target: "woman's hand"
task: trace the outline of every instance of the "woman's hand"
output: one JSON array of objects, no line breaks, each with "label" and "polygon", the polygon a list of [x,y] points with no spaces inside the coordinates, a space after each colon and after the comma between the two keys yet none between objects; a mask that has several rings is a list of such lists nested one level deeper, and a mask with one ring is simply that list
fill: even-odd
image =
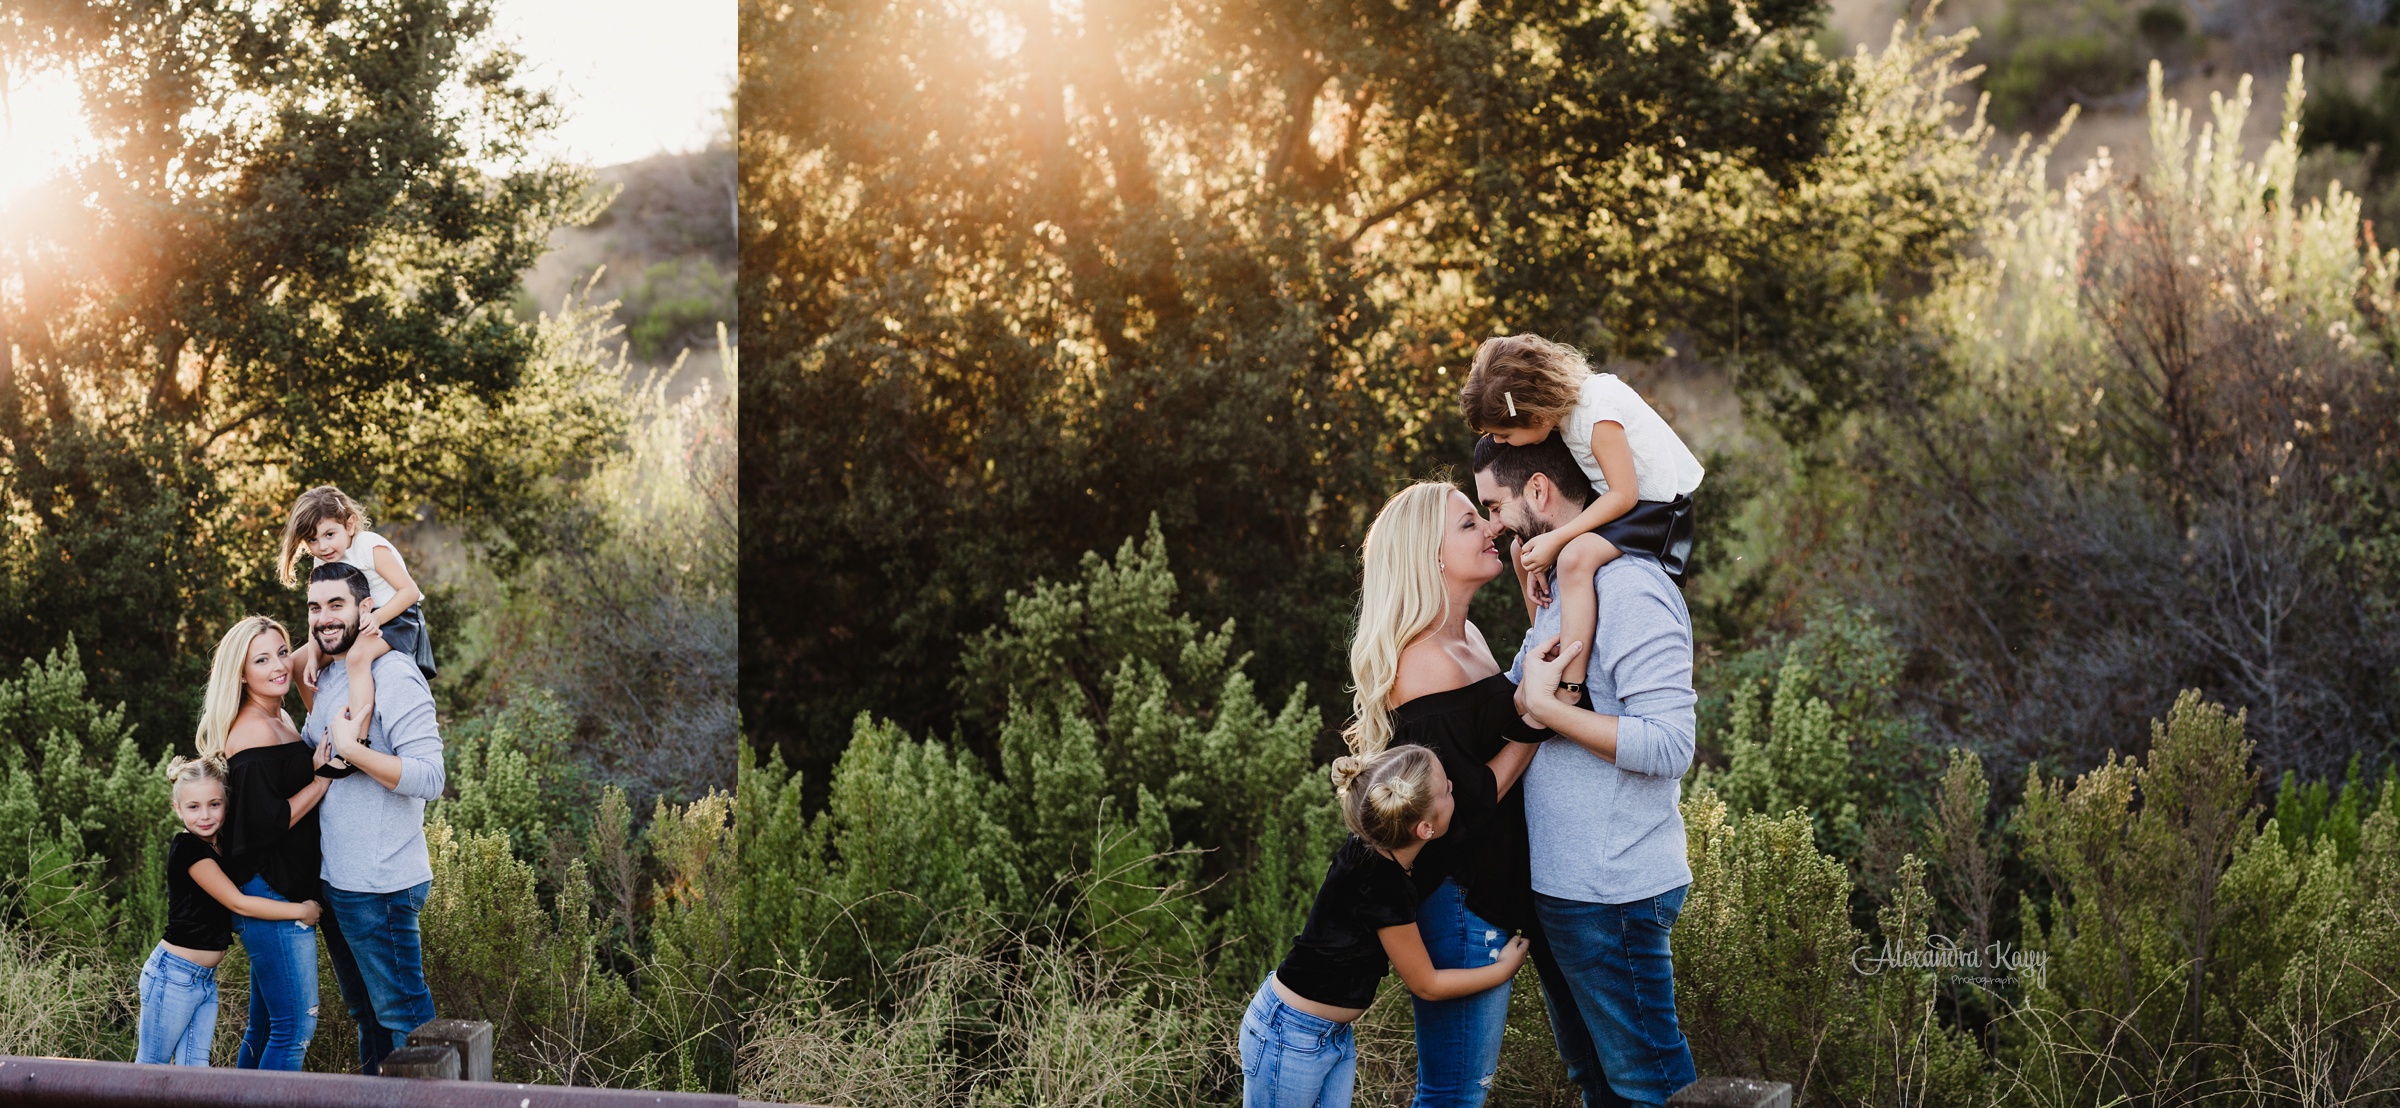
[{"label": "woman's hand", "polygon": [[333,743],[328,739],[320,741],[314,745],[312,753],[312,769],[322,768],[329,764],[333,757]]},{"label": "woman's hand", "polygon": [[1530,944],[1529,939],[1521,934],[1513,937],[1499,950],[1495,963],[1508,966],[1512,976],[1529,955]]},{"label": "woman's hand", "polygon": [[296,917],[296,921],[305,926],[316,926],[321,918],[321,906],[317,901],[307,900],[299,903],[300,914]]},{"label": "woman's hand", "polygon": [[1568,663],[1582,652],[1584,644],[1580,642],[1567,643],[1562,649],[1556,636],[1528,652],[1524,667],[1524,680],[1519,688],[1525,693],[1527,711],[1538,719],[1546,718],[1543,713],[1562,703],[1557,695],[1559,682]]}]

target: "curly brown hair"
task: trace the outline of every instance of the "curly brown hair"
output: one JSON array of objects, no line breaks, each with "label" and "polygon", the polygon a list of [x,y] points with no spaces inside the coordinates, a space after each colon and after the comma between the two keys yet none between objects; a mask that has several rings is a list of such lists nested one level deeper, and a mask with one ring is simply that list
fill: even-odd
[{"label": "curly brown hair", "polygon": [[1530,333],[1488,339],[1479,346],[1460,397],[1464,417],[1477,432],[1505,429],[1556,427],[1572,414],[1590,368],[1583,355],[1573,348]]},{"label": "curly brown hair", "polygon": [[303,544],[328,520],[349,524],[354,523],[357,530],[366,530],[372,525],[363,506],[334,486],[327,485],[313,488],[305,492],[295,501],[282,538],[277,566],[279,580],[288,587],[298,587],[297,564]]}]

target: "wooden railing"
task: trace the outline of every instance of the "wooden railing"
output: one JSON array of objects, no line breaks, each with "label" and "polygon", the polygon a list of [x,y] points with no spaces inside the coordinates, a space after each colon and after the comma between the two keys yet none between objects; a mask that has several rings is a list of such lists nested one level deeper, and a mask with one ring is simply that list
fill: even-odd
[{"label": "wooden railing", "polygon": [[751,1104],[727,1095],[536,1085],[492,1082],[491,1025],[480,1021],[436,1020],[412,1033],[408,1044],[387,1057],[378,1076],[188,1067],[0,1055],[0,1105],[34,1108],[288,1108],[340,1105],[349,1108],[748,1108]]},{"label": "wooden railing", "polygon": [[65,1059],[0,1056],[0,1104],[45,1108],[311,1108],[338,1105],[348,1108],[738,1108],[733,1096],[409,1078],[171,1066]]}]

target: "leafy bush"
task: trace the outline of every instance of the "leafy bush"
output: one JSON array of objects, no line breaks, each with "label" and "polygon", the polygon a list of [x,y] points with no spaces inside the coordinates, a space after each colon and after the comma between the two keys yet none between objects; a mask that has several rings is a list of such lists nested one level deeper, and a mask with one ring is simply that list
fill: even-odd
[{"label": "leafy bush", "polygon": [[1051,919],[1056,932],[1103,949],[1185,963],[1206,957],[1232,990],[1264,973],[1298,926],[1337,831],[1329,787],[1308,761],[1318,722],[1299,690],[1273,715],[1258,702],[1233,650],[1231,624],[1208,636],[1173,609],[1176,587],[1155,525],[1140,547],[1128,540],[1113,561],[1088,556],[1081,579],[1009,596],[1009,620],[974,639],[962,661],[958,687],[975,712],[1004,717],[989,770],[975,751],[910,738],[894,726],[862,717],[834,773],[827,810],[804,821],[796,779],[776,757],[743,778],[744,835],[756,836],[744,880],[757,917],[745,924],[749,966],[810,965],[844,1002],[887,995],[908,951],[962,941],[991,919]]},{"label": "leafy bush", "polygon": [[[1861,558],[1832,572],[1828,590],[1874,607],[1891,628],[1914,674],[1904,697],[1941,743],[1977,750],[2012,789],[2031,765],[2090,767],[2188,688],[2249,709],[2248,733],[2270,771],[2330,777],[2359,752],[2377,758],[2400,720],[2400,606],[2391,493],[2400,480],[2400,398],[2390,359],[2394,258],[2362,249],[2356,197],[2336,187],[2317,199],[2294,196],[2298,155],[2292,127],[2254,157],[2240,147],[2248,84],[2199,128],[2152,74],[2151,171],[2131,181],[2100,159],[2052,190],[2038,156],[2020,161],[2013,214],[1987,228],[1986,250],[1927,298],[1928,313],[1960,375],[1956,391],[1900,406],[1836,453],[1875,492],[1839,502],[1830,489],[1791,508],[1832,510],[1858,528]],[[2286,91],[2285,121],[2296,120],[2303,90],[2296,70]]]},{"label": "leafy bush", "polygon": [[648,267],[626,293],[617,313],[638,356],[653,363],[710,341],[720,324],[730,324],[736,314],[732,276],[720,273],[714,263],[704,257],[656,263]]},{"label": "leafy bush", "polygon": [[[468,614],[445,637],[444,682],[450,707],[499,706],[535,689],[549,689],[574,726],[569,751],[585,779],[617,783],[643,808],[662,795],[681,798],[732,787],[735,774],[736,590],[736,354],[722,349],[723,376],[670,400],[667,370],[634,385],[610,385],[609,401],[626,422],[623,445],[560,477],[564,494],[555,511],[530,521],[468,565],[445,599]],[[568,313],[588,324],[576,337],[576,357],[596,358],[603,334],[588,306]]]},{"label": "leafy bush", "polygon": [[[505,1080],[722,1089],[732,1080],[735,886],[730,798],[716,793],[684,806],[659,799],[649,821],[637,829],[623,791],[586,784],[568,750],[569,726],[556,698],[537,692],[450,727],[448,779],[456,795],[429,806],[427,837],[435,873],[422,924],[428,983],[442,1015],[495,1022],[495,1067]],[[174,825],[161,766],[140,762],[118,711],[91,704],[72,652],[62,650],[0,686],[0,814],[19,845],[0,862],[0,1052],[130,1059],[135,1045],[137,973],[164,925],[161,848]],[[321,947],[319,1029],[307,1058],[310,1069],[341,1072],[355,1067],[355,1037],[325,951]],[[217,1058],[228,1062],[247,1022],[248,962],[237,942],[221,969]],[[24,741],[38,735],[42,762],[28,763]]]}]

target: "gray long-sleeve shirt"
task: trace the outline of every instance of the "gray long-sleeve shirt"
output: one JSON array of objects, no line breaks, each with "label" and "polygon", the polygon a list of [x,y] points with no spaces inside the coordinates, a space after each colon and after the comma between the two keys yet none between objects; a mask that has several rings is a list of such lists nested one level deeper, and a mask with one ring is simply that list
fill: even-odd
[{"label": "gray long-sleeve shirt", "polygon": [[[1616,760],[1613,764],[1562,736],[1544,743],[1523,776],[1534,889],[1544,895],[1587,903],[1616,904],[1649,898],[1691,882],[1680,804],[1680,779],[1692,765],[1696,727],[1692,628],[1684,597],[1654,560],[1628,553],[1602,567],[1595,576],[1597,618],[1586,682],[1594,711],[1619,716]],[[1539,610],[1509,675],[1521,684],[1526,651],[1559,633],[1560,605],[1555,602]]]},{"label": "gray long-sleeve shirt", "polygon": [[[329,886],[349,892],[390,893],[407,889],[431,879],[430,861],[423,831],[424,803],[440,797],[445,787],[444,755],[429,685],[412,659],[395,651],[378,658],[373,665],[375,704],[367,738],[371,749],[400,757],[402,768],[398,789],[388,789],[363,771],[331,782],[319,808],[323,862],[320,876]],[[312,744],[323,741],[348,700],[347,668],[338,659],[321,669],[318,688],[303,738]]]}]

